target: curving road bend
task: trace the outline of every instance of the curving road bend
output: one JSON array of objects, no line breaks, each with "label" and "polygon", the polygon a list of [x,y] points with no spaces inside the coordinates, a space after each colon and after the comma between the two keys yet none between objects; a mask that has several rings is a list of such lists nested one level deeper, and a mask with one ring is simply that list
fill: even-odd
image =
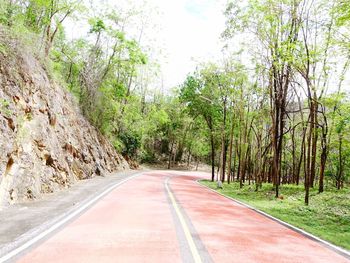
[{"label": "curving road bend", "polygon": [[321,244],[306,237],[248,208],[215,193],[199,185],[196,180],[207,176],[207,174],[166,171],[155,171],[146,173],[124,183],[99,200],[96,204],[63,228],[42,241],[20,258],[18,262],[152,262],[242,262],[246,263],[253,262],[315,262],[319,263],[326,262],[350,262],[347,258]]}]

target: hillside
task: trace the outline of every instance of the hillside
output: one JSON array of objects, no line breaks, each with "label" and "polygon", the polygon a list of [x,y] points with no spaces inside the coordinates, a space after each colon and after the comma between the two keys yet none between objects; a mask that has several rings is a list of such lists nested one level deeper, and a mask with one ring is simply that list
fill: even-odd
[{"label": "hillside", "polygon": [[0,207],[9,204],[37,198],[46,193],[50,193],[70,186],[78,180],[86,179],[99,175],[104,175],[117,170],[129,168],[127,162],[115,151],[113,147],[81,114],[77,104],[69,93],[49,78],[44,66],[32,55],[31,51],[15,39],[8,37],[4,29],[0,29],[0,147],[1,151],[0,160]]}]

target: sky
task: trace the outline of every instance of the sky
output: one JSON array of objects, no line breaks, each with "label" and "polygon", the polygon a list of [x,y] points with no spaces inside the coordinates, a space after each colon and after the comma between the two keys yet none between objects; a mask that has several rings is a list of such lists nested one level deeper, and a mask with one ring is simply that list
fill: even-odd
[{"label": "sky", "polygon": [[[164,90],[169,90],[177,86],[183,82],[188,74],[194,71],[199,62],[214,60],[221,56],[222,45],[220,42],[220,36],[224,29],[225,25],[225,20],[223,12],[227,0],[118,0],[118,2],[111,0],[86,0],[87,5],[91,1],[94,5],[102,7],[108,4],[112,6],[122,6],[127,9],[133,6],[140,8],[146,2],[145,16],[148,16],[149,22],[152,26],[145,31],[144,35],[148,35],[142,39],[141,45],[150,45],[156,46],[155,59],[160,65],[161,74],[159,74],[160,80],[157,85],[162,85]],[[82,37],[88,30],[88,26],[74,21],[68,21],[66,26],[67,36],[73,38]],[[154,9],[151,13],[149,8]]]},{"label": "sky", "polygon": [[220,34],[224,31],[225,23],[225,19],[223,13],[226,1],[220,0],[149,0],[159,7],[161,15],[161,32],[158,37],[160,41],[163,41],[163,46],[164,58],[161,58],[161,66],[165,88],[170,88],[182,83],[187,74],[195,70],[196,66],[199,62],[213,60],[221,56],[222,43],[220,43]]}]

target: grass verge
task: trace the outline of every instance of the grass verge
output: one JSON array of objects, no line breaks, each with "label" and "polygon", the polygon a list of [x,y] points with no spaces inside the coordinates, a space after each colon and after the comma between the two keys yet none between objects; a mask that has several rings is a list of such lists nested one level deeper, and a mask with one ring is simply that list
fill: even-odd
[{"label": "grass verge", "polygon": [[276,199],[274,196],[274,191],[271,184],[264,184],[258,192],[255,192],[255,186],[245,186],[240,190],[239,183],[223,184],[223,189],[217,189],[217,183],[204,180],[199,182],[223,194],[248,204],[277,218],[308,232],[340,247],[350,250],[350,189],[345,189],[341,190],[329,189],[322,194],[318,194],[316,189],[312,189],[310,195],[310,202],[309,206],[304,205],[304,192],[302,186],[288,185],[281,186],[281,198]]}]

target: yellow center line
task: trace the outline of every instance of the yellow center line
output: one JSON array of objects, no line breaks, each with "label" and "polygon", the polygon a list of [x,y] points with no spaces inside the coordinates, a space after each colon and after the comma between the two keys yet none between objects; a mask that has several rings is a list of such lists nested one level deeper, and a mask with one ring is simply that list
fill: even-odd
[{"label": "yellow center line", "polygon": [[183,214],[181,212],[172,192],[170,190],[168,184],[169,179],[169,176],[166,180],[165,185],[167,192],[174,208],[179,219],[183,230],[185,234],[187,242],[189,246],[195,263],[202,263],[198,250],[193,240],[192,236],[184,218]]}]

